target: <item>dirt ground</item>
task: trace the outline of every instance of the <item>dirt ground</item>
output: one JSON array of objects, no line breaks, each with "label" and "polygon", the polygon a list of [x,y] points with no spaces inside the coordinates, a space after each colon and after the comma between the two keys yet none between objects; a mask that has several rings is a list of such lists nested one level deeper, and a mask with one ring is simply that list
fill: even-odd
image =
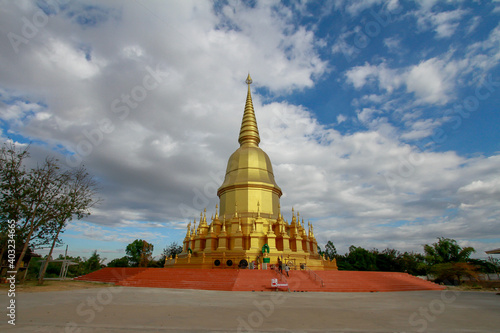
[{"label": "dirt ground", "polygon": [[[53,333],[73,332],[90,333],[146,332],[199,333],[268,332],[296,332],[307,333],[334,332],[382,333],[389,332],[426,332],[431,333],[454,332],[475,332],[498,333],[500,325],[500,298],[493,292],[457,291],[445,290],[437,291],[383,292],[374,293],[274,292],[243,292],[156,288],[112,287],[108,285],[96,285],[107,287],[44,292],[21,292],[15,296],[15,326],[7,321],[10,317],[5,315],[10,300],[14,299],[0,292],[0,305],[4,310],[4,320],[0,320],[0,331],[18,333],[48,332]],[[70,281],[55,283],[60,287],[84,287],[90,284]],[[43,287],[34,288],[40,290],[48,290]]]},{"label": "dirt ground", "polygon": [[[64,281],[52,280],[46,280],[43,285],[39,286],[35,280],[29,281],[22,283],[16,284],[16,292],[29,293],[40,292],[61,291],[82,289],[86,289],[110,287],[116,287],[111,283],[92,282],[82,281],[74,281],[69,279]],[[488,292],[494,291],[499,292],[500,288],[495,288],[473,287],[465,284],[460,286],[448,286],[447,290],[464,291],[481,291]],[[0,290],[9,290],[9,285],[7,284],[0,284]]]},{"label": "dirt ground", "polygon": [[[62,281],[54,280],[46,280],[43,285],[38,285],[36,281],[27,281],[23,283],[16,284],[16,292],[25,293],[43,292],[72,290],[81,289],[87,289],[109,287],[114,287],[113,284],[106,283],[92,282],[80,281],[66,280]],[[7,284],[0,284],[0,290],[9,290],[9,285]]]}]

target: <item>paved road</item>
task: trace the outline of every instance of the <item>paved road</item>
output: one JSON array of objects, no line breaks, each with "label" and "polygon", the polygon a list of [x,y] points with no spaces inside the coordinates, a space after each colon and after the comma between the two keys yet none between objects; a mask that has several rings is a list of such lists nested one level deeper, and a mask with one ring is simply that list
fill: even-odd
[{"label": "paved road", "polygon": [[16,327],[7,323],[6,309],[9,299],[6,295],[0,295],[0,304],[3,312],[0,332],[113,332],[326,332],[500,332],[500,296],[490,292],[427,291],[380,293],[334,293],[232,292],[148,288],[105,287],[103,288],[53,292],[23,293],[16,295]]}]

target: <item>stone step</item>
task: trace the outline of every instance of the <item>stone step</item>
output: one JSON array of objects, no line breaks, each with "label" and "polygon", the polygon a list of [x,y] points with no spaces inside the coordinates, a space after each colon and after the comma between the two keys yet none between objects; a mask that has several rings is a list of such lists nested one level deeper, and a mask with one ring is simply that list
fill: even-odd
[{"label": "stone step", "polygon": [[[109,282],[124,286],[168,288],[237,291],[266,291],[277,290],[271,286],[271,280],[278,277],[277,273],[271,270],[206,269],[150,268],[106,268],[75,279],[79,280]],[[290,271],[287,280],[290,291],[309,292],[370,292],[393,291],[430,290],[441,290],[445,287],[418,278],[405,273],[383,272],[329,271],[315,271],[316,275],[323,280],[323,284],[313,275],[305,271]],[[287,288],[280,288],[280,290],[287,290]]]}]

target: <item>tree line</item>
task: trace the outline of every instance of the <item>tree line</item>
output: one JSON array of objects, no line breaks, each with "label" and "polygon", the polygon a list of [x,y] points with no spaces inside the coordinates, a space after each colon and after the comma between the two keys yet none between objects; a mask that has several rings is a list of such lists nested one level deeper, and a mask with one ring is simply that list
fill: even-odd
[{"label": "tree line", "polygon": [[472,279],[477,279],[479,273],[500,273],[500,261],[490,256],[487,260],[469,258],[475,251],[473,247],[461,247],[455,240],[443,237],[439,237],[436,243],[423,245],[424,253],[404,252],[388,248],[382,251],[375,249],[368,250],[354,245],[349,247],[349,252],[342,255],[338,253],[332,241],[328,241],[323,251],[318,245],[319,254],[330,260],[336,259],[339,270],[372,271],[405,272],[414,275],[430,275],[438,282],[459,283],[465,277]]}]

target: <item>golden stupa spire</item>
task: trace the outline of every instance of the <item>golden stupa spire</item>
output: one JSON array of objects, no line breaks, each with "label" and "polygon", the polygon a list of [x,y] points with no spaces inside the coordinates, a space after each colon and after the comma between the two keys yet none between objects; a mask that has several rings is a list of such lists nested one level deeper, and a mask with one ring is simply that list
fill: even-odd
[{"label": "golden stupa spire", "polygon": [[248,85],[248,90],[246,102],[240,132],[238,141],[242,147],[244,144],[252,146],[258,146],[260,142],[260,138],[257,125],[256,119],[251,96],[251,92],[250,85],[252,82],[252,80],[249,73],[246,82]]}]

